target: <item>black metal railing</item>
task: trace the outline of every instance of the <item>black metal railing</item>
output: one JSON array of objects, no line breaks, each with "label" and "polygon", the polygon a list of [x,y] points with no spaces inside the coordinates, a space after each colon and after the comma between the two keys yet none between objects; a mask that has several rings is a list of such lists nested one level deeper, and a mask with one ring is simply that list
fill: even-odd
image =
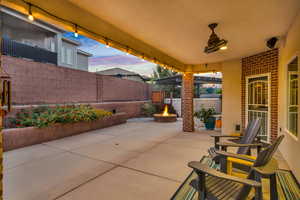
[{"label": "black metal railing", "polygon": [[57,53],[53,52],[37,47],[35,47],[25,44],[6,38],[3,38],[2,43],[2,53],[3,55],[7,55],[15,57],[19,57],[24,58],[31,59],[37,62],[50,63],[57,65]]}]

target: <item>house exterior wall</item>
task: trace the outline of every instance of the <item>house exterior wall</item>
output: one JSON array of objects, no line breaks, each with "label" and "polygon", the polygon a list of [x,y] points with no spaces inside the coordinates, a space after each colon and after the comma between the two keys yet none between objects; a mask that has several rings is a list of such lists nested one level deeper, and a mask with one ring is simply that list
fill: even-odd
[{"label": "house exterior wall", "polygon": [[123,76],[122,79],[131,80],[133,81],[144,82],[139,76]]},{"label": "house exterior wall", "polygon": [[85,70],[83,71],[88,71],[88,56],[78,53],[77,54],[77,65],[76,69]]},{"label": "house exterior wall", "polygon": [[[298,180],[300,181],[300,161],[299,157],[300,147],[300,136],[299,129],[300,125],[299,116],[298,119],[298,136],[296,137],[290,134],[287,130],[287,73],[286,75],[287,64],[296,56],[300,55],[300,13],[295,19],[288,32],[285,43],[281,45],[280,50],[279,75],[279,130],[280,130],[279,134],[284,134],[285,138],[279,148],[285,159],[288,162],[289,166],[295,174]],[[299,110],[298,108],[298,117],[299,115]],[[299,63],[299,61],[299,57],[297,58]],[[298,64],[298,71],[299,69],[299,64]],[[297,84],[300,84],[299,80]],[[297,94],[300,95],[300,93]]]},{"label": "house exterior wall", "polygon": [[242,72],[241,63],[241,59],[229,61],[222,63],[222,134],[232,134],[235,130],[235,125],[241,124],[241,70]]},{"label": "house exterior wall", "polygon": [[278,59],[279,53],[278,49],[275,49],[264,52],[248,57],[242,59],[242,75],[241,86],[242,116],[242,127],[244,130],[246,123],[246,80],[247,76],[251,76],[256,75],[269,73],[270,75],[270,105],[269,109],[270,115],[270,140],[272,141],[277,138],[278,132]]},{"label": "house exterior wall", "polygon": [[35,46],[51,51],[56,51],[56,34],[52,32],[39,27],[33,24],[17,18],[2,12],[1,13],[2,17],[3,29],[2,29],[4,38],[8,38],[31,46]]}]

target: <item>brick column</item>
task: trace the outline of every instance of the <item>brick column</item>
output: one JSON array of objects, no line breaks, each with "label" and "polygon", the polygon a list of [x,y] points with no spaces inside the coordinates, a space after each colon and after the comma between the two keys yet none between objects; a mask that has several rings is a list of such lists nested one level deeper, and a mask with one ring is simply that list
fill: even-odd
[{"label": "brick column", "polygon": [[183,122],[183,131],[186,132],[193,132],[194,130],[193,104],[194,90],[194,78],[193,73],[185,73],[182,78],[182,88],[181,95],[182,103],[181,110]]},{"label": "brick column", "polygon": [[[2,135],[3,123],[4,112],[0,104],[0,200],[3,200],[3,139]],[[0,73],[3,70],[2,65],[2,31],[2,23],[3,21],[1,13],[0,15]],[[2,80],[0,80],[0,84],[2,84]],[[2,89],[2,86],[1,87]]]}]

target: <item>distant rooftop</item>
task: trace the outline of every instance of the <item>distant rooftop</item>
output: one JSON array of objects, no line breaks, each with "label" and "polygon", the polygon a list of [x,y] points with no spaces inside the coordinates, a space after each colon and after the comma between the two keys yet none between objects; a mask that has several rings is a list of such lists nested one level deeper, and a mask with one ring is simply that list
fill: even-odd
[{"label": "distant rooftop", "polygon": [[136,73],[131,71],[126,70],[119,68],[113,68],[111,69],[104,70],[100,71],[97,71],[96,73],[104,75],[112,75],[110,76],[116,75],[120,75],[118,74],[125,75],[140,75]]},{"label": "distant rooftop", "polygon": [[113,69],[109,69],[95,72],[95,73],[105,75],[113,76],[117,77],[132,76],[136,76],[140,77],[143,81],[148,81],[149,79],[149,77],[143,76],[137,73],[123,69],[119,68],[111,68]]}]

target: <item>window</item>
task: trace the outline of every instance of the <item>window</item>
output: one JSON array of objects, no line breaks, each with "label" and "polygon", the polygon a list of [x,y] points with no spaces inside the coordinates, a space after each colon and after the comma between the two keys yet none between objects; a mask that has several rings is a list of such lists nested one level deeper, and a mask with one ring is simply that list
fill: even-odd
[{"label": "window", "polygon": [[64,58],[66,58],[65,53],[66,50],[65,49],[67,48],[63,47],[62,46],[61,53],[61,61],[62,63],[66,63],[66,59]]},{"label": "window", "polygon": [[55,42],[54,41],[50,41],[50,51],[55,52],[56,51],[55,46]]},{"label": "window", "polygon": [[67,48],[66,51],[66,63],[70,65],[74,64],[73,63],[73,54],[71,53],[73,53],[72,50],[73,49]]},{"label": "window", "polygon": [[288,108],[287,109],[287,128],[289,132],[296,136],[297,136],[298,126],[298,58],[296,57],[292,62],[288,64],[288,68],[287,79],[288,83],[287,84],[288,88],[287,103]]},{"label": "window", "polygon": [[74,61],[73,56],[74,58],[73,49],[71,48],[65,47],[63,46],[61,50],[61,62],[65,64],[71,65],[75,64],[72,62]]}]

